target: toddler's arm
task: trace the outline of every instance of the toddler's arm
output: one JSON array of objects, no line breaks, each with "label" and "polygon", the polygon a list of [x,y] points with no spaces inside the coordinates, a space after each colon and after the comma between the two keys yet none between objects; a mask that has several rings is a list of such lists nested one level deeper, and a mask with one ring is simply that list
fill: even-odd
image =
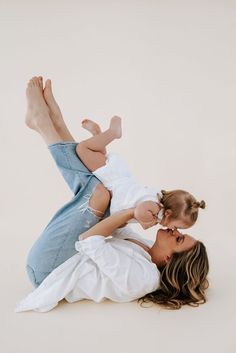
[{"label": "toddler's arm", "polygon": [[157,215],[161,208],[161,206],[157,203],[153,201],[145,201],[140,203],[136,206],[136,207],[134,211],[134,216],[136,220],[140,223],[144,230],[158,223],[157,219]]}]

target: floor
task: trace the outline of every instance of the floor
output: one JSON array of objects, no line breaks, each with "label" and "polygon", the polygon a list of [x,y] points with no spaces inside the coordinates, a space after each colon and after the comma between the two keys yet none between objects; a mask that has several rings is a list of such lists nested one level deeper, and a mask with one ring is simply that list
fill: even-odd
[{"label": "floor", "polygon": [[[0,37],[2,49],[0,74],[1,80],[2,113],[0,135],[2,144],[1,163],[1,240],[2,250],[0,259],[1,297],[1,345],[3,353],[54,352],[61,353],[78,350],[85,352],[142,352],[146,351],[235,353],[236,349],[235,258],[236,239],[234,228],[236,187],[235,147],[235,114],[236,50],[235,43],[236,25],[235,21],[236,3],[229,1],[145,1],[131,0],[120,2],[102,0],[70,2],[63,0],[56,4],[52,1],[34,2],[14,0],[1,6],[0,20],[1,26]],[[184,188],[206,202],[207,206],[189,232],[206,243],[210,261],[209,288],[207,292],[208,302],[198,308],[185,307],[177,311],[167,311],[155,306],[143,308],[135,302],[118,304],[107,301],[99,304],[87,301],[70,304],[63,302],[53,311],[43,314],[32,312],[15,314],[14,305],[32,289],[25,272],[25,260],[28,250],[57,209],[72,196],[58,172],[40,136],[25,127],[24,118],[26,106],[25,88],[30,76],[39,75],[52,79],[54,91],[69,127],[78,141],[89,136],[79,125],[83,117],[93,118],[106,128],[112,115],[120,115],[123,119],[123,137],[109,148],[121,154],[142,184],[159,185],[160,189]],[[152,238],[152,229],[142,235]]]}]

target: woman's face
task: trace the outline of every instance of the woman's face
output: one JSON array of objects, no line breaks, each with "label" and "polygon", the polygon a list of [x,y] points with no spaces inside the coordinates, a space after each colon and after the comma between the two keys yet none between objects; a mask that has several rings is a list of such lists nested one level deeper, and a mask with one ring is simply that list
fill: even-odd
[{"label": "woman's face", "polygon": [[190,250],[195,244],[197,240],[189,235],[180,233],[177,229],[172,230],[170,229],[159,229],[156,235],[156,239],[155,243],[153,247],[153,257],[156,263],[161,265],[165,265],[174,253],[179,252]]}]

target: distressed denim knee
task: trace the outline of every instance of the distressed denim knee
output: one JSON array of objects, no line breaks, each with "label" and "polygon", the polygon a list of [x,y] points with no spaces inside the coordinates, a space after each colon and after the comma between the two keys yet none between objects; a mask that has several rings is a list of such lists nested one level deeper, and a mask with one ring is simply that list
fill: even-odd
[{"label": "distressed denim knee", "polygon": [[48,272],[43,272],[35,271],[31,266],[27,264],[26,267],[26,271],[31,282],[35,288],[39,286],[42,282],[50,273]]},{"label": "distressed denim knee", "polygon": [[92,175],[92,174],[83,163],[77,155],[76,151],[76,147],[79,142],[57,142],[59,143],[49,144],[48,148],[60,172],[70,188],[75,195],[87,184],[89,179]]}]

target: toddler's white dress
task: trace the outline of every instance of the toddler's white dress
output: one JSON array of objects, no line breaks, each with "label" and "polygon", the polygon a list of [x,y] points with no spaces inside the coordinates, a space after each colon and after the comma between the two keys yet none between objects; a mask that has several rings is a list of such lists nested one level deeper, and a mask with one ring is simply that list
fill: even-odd
[{"label": "toddler's white dress", "polygon": [[[106,188],[112,192],[112,195],[110,209],[110,214],[112,214],[123,209],[135,207],[140,203],[144,201],[152,201],[160,204],[160,200],[162,195],[158,189],[145,186],[141,186],[137,181],[131,174],[127,166],[120,156],[114,153],[108,153],[107,156],[106,165],[103,166],[95,170],[93,173],[104,185]],[[163,216],[162,208],[157,215],[159,220],[161,220]],[[136,220],[132,220],[127,223],[136,223]]]}]

